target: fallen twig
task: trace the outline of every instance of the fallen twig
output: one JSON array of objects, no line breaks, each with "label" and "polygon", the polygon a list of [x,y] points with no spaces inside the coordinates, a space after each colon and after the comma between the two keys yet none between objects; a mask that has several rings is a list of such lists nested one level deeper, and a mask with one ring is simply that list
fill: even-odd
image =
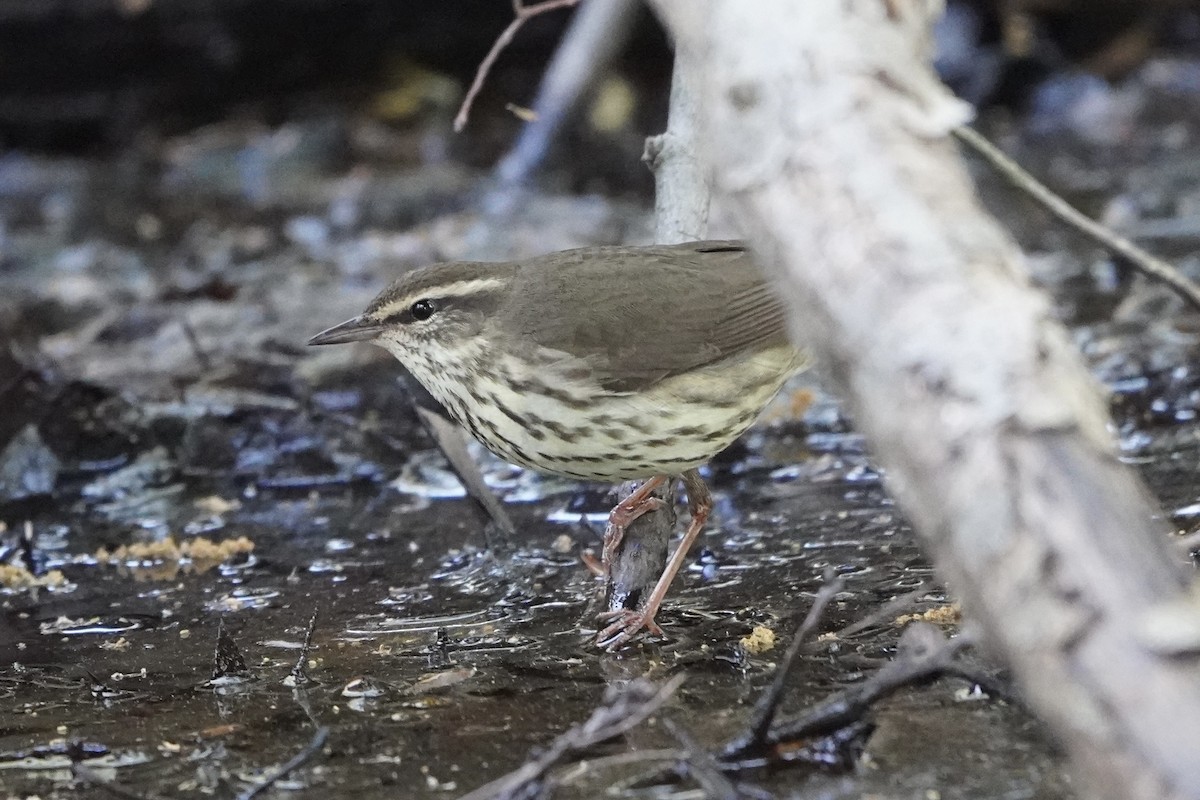
[{"label": "fallen twig", "polygon": [[752,749],[764,742],[781,702],[787,678],[805,642],[821,618],[827,605],[845,586],[843,579],[827,574],[825,582],[816,594],[813,603],[778,666],[771,684],[758,699],[745,732],[727,745],[723,750],[722,757]]},{"label": "fallen twig", "polygon": [[76,751],[70,754],[71,760],[71,773],[74,780],[96,788],[120,800],[158,800],[156,795],[143,795],[124,788],[113,781],[106,780],[78,759],[79,755]]},{"label": "fallen twig", "polygon": [[533,118],[524,125],[513,146],[497,164],[494,172],[497,182],[482,205],[489,209],[506,199],[515,203],[519,194],[512,188],[524,184],[542,162],[561,126],[588,95],[597,81],[606,73],[607,66],[627,41],[640,4],[633,0],[589,0],[573,17],[543,76],[532,106]]},{"label": "fallen twig", "polygon": [[463,796],[459,800],[490,800],[494,798],[506,798],[534,796],[528,789],[533,783],[544,779],[548,771],[570,754],[579,752],[626,732],[641,723],[665,703],[684,681],[685,675],[679,674],[658,687],[643,679],[634,680],[623,687],[607,691],[604,702],[583,724],[574,726],[558,736],[519,768]]},{"label": "fallen twig", "polygon": [[329,727],[325,726],[318,729],[308,744],[295,756],[248,789],[237,796],[236,800],[250,800],[298,768],[306,763],[318,754],[324,746],[328,738],[330,731]]},{"label": "fallen twig", "polygon": [[1039,203],[1058,219],[1077,230],[1095,242],[1129,262],[1134,269],[1169,286],[1194,307],[1200,311],[1200,287],[1168,262],[1150,253],[1133,242],[1083,214],[1042,183],[978,132],[966,126],[958,126],[952,130],[953,135],[981,156],[1004,177]]},{"label": "fallen twig", "polygon": [[905,594],[892,598],[870,614],[858,620],[835,632],[838,638],[845,639],[884,621],[899,616],[899,612],[908,608],[916,603],[917,599],[931,590],[930,584],[923,582]]},{"label": "fallen twig", "polygon": [[512,546],[511,538],[515,533],[515,527],[502,503],[487,485],[479,467],[468,450],[467,435],[461,427],[452,422],[440,412],[426,407],[419,402],[414,402],[414,407],[422,422],[435,441],[469,496],[475,500],[488,516],[494,528],[484,527],[489,550],[493,554],[510,550]]},{"label": "fallen twig", "polygon": [[299,686],[309,683],[311,679],[307,672],[307,665],[311,647],[312,637],[315,630],[318,614],[318,610],[314,609],[306,630],[299,656],[289,675],[294,685]]},{"label": "fallen twig", "polygon": [[[682,775],[692,778],[702,789],[705,797],[714,800],[741,800],[750,793],[745,787],[740,787],[722,772],[722,768],[713,755],[696,742],[688,732],[672,720],[663,718],[662,723],[666,729],[679,743],[683,749],[677,770]],[[754,796],[770,797],[770,795],[753,792]]]},{"label": "fallen twig", "polygon": [[816,705],[798,717],[762,734],[758,738],[742,737],[725,748],[720,758],[729,768],[736,769],[760,766],[768,760],[767,755],[775,746],[803,739],[829,735],[860,721],[873,704],[900,688],[937,677],[947,670],[952,660],[969,644],[968,637],[948,639],[933,624],[917,622],[909,625],[902,634],[897,650],[897,657],[860,684]]}]

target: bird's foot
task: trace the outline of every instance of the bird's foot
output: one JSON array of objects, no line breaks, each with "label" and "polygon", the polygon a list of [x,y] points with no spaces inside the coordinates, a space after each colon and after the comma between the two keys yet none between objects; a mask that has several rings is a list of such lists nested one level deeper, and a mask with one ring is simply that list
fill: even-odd
[{"label": "bird's foot", "polygon": [[663,635],[662,629],[654,620],[654,612],[645,610],[618,609],[601,613],[596,616],[602,622],[612,620],[610,624],[598,632],[596,638],[596,645],[609,652],[613,652],[631,640],[643,627],[652,635],[659,636]]}]

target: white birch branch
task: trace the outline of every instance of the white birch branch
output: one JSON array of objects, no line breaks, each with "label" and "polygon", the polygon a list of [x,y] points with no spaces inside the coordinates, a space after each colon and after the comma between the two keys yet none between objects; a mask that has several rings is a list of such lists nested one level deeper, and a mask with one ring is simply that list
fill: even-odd
[{"label": "white birch branch", "polygon": [[981,207],[949,133],[970,111],[944,91],[927,65],[930,0],[758,0],[652,0],[682,49],[704,64],[702,138],[720,190],[727,193],[765,267],[777,270],[799,336],[816,351],[886,470],[889,483],[939,569],[1010,666],[1025,696],[1064,744],[1073,762],[1081,798],[1200,798],[1200,647],[1195,596],[1140,481],[1117,461],[1102,397],[1044,298],[1031,287],[1018,248]]}]

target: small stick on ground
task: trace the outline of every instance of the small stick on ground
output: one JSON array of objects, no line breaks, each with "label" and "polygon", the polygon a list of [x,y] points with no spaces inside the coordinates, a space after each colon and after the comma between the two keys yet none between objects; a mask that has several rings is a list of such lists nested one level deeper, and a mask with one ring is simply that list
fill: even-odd
[{"label": "small stick on ground", "polygon": [[250,800],[305,764],[321,752],[329,736],[330,730],[327,726],[318,729],[312,739],[297,755],[265,777],[253,786],[238,795],[236,800]]},{"label": "small stick on ground", "polygon": [[70,767],[72,777],[75,781],[94,787],[119,800],[159,800],[156,795],[143,795],[124,788],[112,781],[107,780],[99,775],[82,761],[82,749],[77,741],[68,746],[67,754],[71,763]]},{"label": "small stick on ground", "polygon": [[427,430],[435,441],[469,496],[474,499],[490,519],[491,526],[485,526],[485,536],[488,548],[493,553],[505,552],[512,549],[511,537],[515,534],[515,528],[502,503],[487,485],[478,465],[471,456],[467,446],[467,435],[462,429],[439,412],[426,407],[418,402],[414,402],[414,407]]},{"label": "small stick on ground", "polygon": [[991,142],[973,129],[965,126],[958,126],[952,130],[953,135],[977,153],[1016,187],[1026,193],[1045,208],[1055,217],[1128,262],[1134,269],[1169,286],[1195,308],[1200,311],[1200,287],[1168,262],[1150,253],[1133,242],[1083,214],[1033,176]]},{"label": "small stick on ground", "polygon": [[829,602],[846,587],[844,581],[827,572],[824,583],[817,593],[810,609],[777,667],[772,683],[762,694],[756,704],[745,732],[723,748],[722,758],[762,746],[781,703],[787,678],[805,642],[820,620]]},{"label": "small stick on ground", "polygon": [[211,372],[213,365],[211,359],[200,343],[194,328],[186,316],[179,319],[181,328],[201,370],[205,373]]},{"label": "small stick on ground", "polygon": [[579,0],[548,0],[526,7],[521,0],[513,0],[514,19],[497,38],[492,47],[481,62],[473,81],[454,120],[454,132],[461,132],[469,118],[470,110],[476,96],[481,89],[491,69],[499,55],[511,42],[515,35],[528,19],[547,12],[576,5]]},{"label": "small stick on ground", "polygon": [[679,772],[695,781],[703,791],[705,797],[714,800],[741,800],[745,795],[734,781],[727,777],[721,770],[721,766],[707,750],[700,746],[690,734],[671,719],[662,719],[663,726],[679,743],[683,750],[683,755],[677,768]]},{"label": "small stick on ground", "polygon": [[686,676],[680,673],[659,687],[643,679],[637,679],[618,689],[607,692],[604,703],[596,709],[585,723],[574,726],[558,736],[518,769],[463,796],[458,800],[490,800],[494,798],[506,798],[542,796],[528,790],[536,782],[545,780],[547,772],[570,754],[580,752],[628,731],[645,720],[666,702],[682,684]]},{"label": "small stick on ground", "polygon": [[311,650],[312,637],[314,632],[319,611],[314,609],[306,630],[300,653],[297,660],[290,673],[291,680],[298,686],[309,683],[311,679],[307,672],[308,657]]},{"label": "small stick on ground", "polygon": [[929,592],[931,588],[928,583],[924,582],[906,593],[889,600],[875,611],[863,618],[858,620],[835,632],[836,637],[844,639],[891,618],[899,617],[899,612],[906,609],[915,604],[918,598]]},{"label": "small stick on ground", "polygon": [[905,629],[897,649],[897,659],[887,664],[859,685],[836,695],[810,709],[795,719],[787,722],[755,739],[745,737],[732,743],[721,753],[720,760],[732,769],[760,766],[771,749],[780,744],[831,734],[861,720],[875,703],[901,688],[936,678],[946,672],[954,658],[970,643],[967,636],[948,640],[933,624],[916,622]]}]

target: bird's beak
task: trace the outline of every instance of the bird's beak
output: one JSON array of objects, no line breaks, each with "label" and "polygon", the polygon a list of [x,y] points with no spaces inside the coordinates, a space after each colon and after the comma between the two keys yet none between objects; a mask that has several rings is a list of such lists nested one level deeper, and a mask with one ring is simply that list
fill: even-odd
[{"label": "bird's beak", "polygon": [[383,330],[383,326],[359,316],[351,319],[320,332],[308,341],[308,345],[320,345],[339,344],[360,341],[368,341],[376,339]]}]

